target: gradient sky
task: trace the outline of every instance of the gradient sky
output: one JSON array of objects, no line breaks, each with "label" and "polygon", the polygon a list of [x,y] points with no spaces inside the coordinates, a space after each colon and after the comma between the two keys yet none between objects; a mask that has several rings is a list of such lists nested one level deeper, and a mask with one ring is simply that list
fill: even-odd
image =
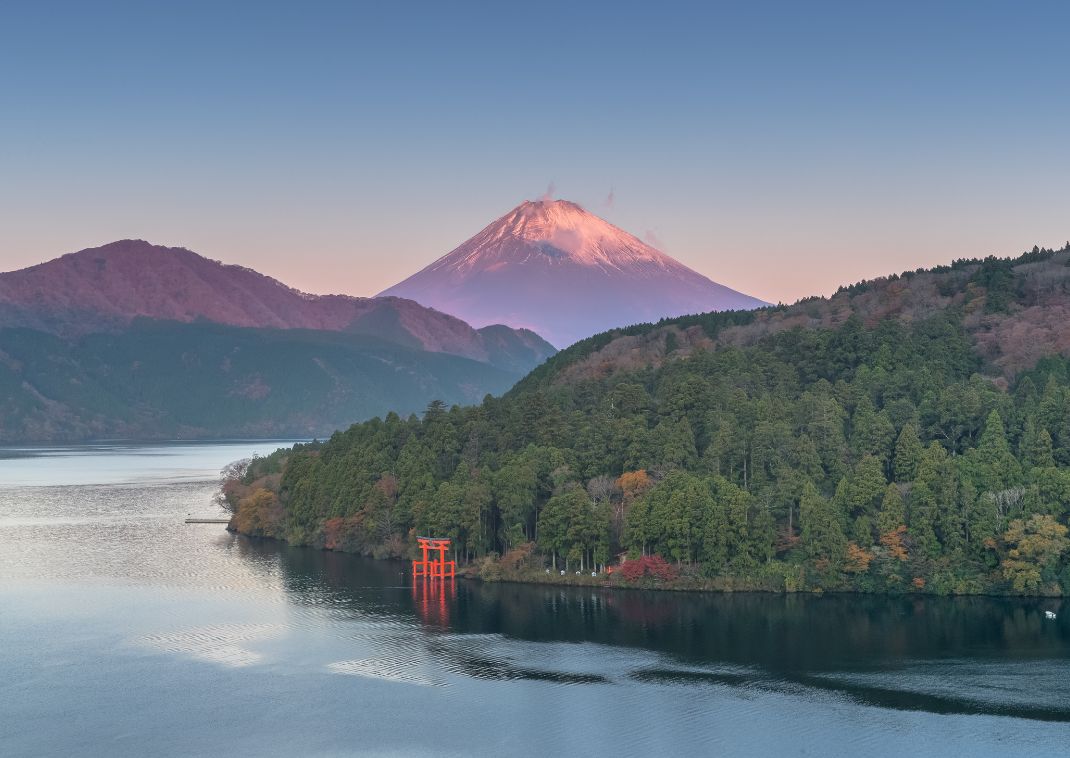
[{"label": "gradient sky", "polygon": [[717,281],[770,301],[790,301],[863,278],[985,254],[1010,255],[1035,245],[1060,246],[1070,235],[1070,2],[556,3],[271,3],[253,3],[5,3],[0,9],[0,270],[10,270],[119,238],[137,237],[255,268],[307,291],[372,295],[441,256],[521,201],[538,197],[553,183],[557,197],[575,200]]}]

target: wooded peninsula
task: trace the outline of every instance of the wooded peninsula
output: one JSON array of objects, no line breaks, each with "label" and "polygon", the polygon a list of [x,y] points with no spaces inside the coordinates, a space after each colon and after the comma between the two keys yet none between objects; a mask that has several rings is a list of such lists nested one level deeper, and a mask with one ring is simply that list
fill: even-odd
[{"label": "wooded peninsula", "polygon": [[835,295],[756,311],[708,313],[615,330],[581,341],[551,358],[504,395],[467,408],[432,402],[421,417],[389,414],[336,433],[328,441],[296,446],[234,468],[222,491],[234,515],[230,527],[244,534],[381,557],[409,557],[418,533],[452,538],[457,560],[486,580],[560,581],[686,589],[1031,594],[1070,594],[1070,244],[1059,251],[1036,248],[1020,257],[966,260],[841,288]]}]

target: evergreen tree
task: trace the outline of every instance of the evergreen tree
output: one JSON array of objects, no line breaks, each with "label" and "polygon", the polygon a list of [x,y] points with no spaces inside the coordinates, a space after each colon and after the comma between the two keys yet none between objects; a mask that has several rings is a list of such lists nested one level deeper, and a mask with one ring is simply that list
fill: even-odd
[{"label": "evergreen tree", "polygon": [[1021,443],[1021,458],[1027,467],[1034,468],[1055,467],[1052,440],[1048,430],[1038,426],[1034,417],[1030,415],[1025,422]]},{"label": "evergreen tree", "polygon": [[[918,469],[914,486],[917,494],[917,506],[922,516],[921,527],[928,525],[933,531],[940,544],[949,551],[961,547],[965,537],[965,527],[958,497],[958,478],[955,465],[941,445],[933,441],[926,450]],[[924,534],[926,552],[935,557],[939,552],[939,547],[928,542],[929,534]],[[916,500],[912,494],[912,504]]]},{"label": "evergreen tree", "polygon": [[731,529],[728,504],[728,499],[723,497],[716,497],[711,494],[703,503],[703,546],[702,558],[709,573],[717,573],[723,570],[730,558],[730,536]]},{"label": "evergreen tree", "polygon": [[963,500],[966,506],[967,545],[970,553],[976,558],[983,559],[988,555],[1001,531],[1001,520],[995,497],[990,493],[977,494],[972,484],[966,482],[964,486]]},{"label": "evergreen tree", "polygon": [[998,411],[992,410],[988,417],[977,448],[972,452],[978,489],[983,492],[997,492],[1021,483],[1021,468],[1011,451],[1006,435],[1002,419]]},{"label": "evergreen tree", "polygon": [[874,456],[883,465],[890,458],[892,444],[895,437],[895,430],[885,411],[878,412],[869,397],[863,397],[855,411],[852,420],[851,447],[856,456]]},{"label": "evergreen tree", "polygon": [[813,560],[825,562],[830,568],[837,569],[842,565],[846,553],[847,541],[843,530],[842,521],[831,501],[823,497],[812,483],[807,482],[804,486],[800,503],[801,539],[809,557]]},{"label": "evergreen tree", "polygon": [[687,418],[683,418],[677,421],[672,421],[666,418],[661,421],[654,430],[651,436],[650,443],[657,452],[653,454],[658,459],[653,463],[679,468],[693,468],[697,460],[697,456],[693,431]]},{"label": "evergreen tree", "polygon": [[913,481],[923,454],[923,447],[913,424],[907,424],[902,430],[897,440],[894,458],[894,475],[897,482],[908,482]]},{"label": "evergreen tree", "polygon": [[940,545],[936,535],[937,497],[928,483],[916,483],[911,490],[910,497],[908,521],[908,531],[915,548],[922,554],[929,557],[935,557],[939,555]]},{"label": "evergreen tree", "polygon": [[906,515],[904,501],[898,486],[890,483],[886,488],[881,504],[877,519],[877,526],[879,533],[883,535],[893,531],[899,527],[906,525]]}]

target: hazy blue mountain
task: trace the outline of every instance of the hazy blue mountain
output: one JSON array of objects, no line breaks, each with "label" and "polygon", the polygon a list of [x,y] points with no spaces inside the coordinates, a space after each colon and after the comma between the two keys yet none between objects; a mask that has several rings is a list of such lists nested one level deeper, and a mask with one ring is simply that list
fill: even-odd
[{"label": "hazy blue mountain", "polygon": [[324,436],[353,422],[394,411],[404,414],[423,410],[431,398],[457,404],[479,401],[486,393],[501,393],[513,385],[519,376],[474,359],[414,349],[369,336],[326,331],[257,329],[207,323],[188,324],[139,320],[123,331],[94,333],[71,339],[23,328],[0,328],[0,442],[69,441],[97,438],[183,438]]}]

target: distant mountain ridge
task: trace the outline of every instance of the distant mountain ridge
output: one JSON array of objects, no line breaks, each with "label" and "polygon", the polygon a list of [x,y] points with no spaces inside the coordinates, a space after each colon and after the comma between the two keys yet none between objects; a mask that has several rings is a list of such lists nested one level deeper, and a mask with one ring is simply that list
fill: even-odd
[{"label": "distant mountain ridge", "polygon": [[406,297],[430,307],[452,313],[475,326],[497,323],[534,330],[559,348],[581,339],[612,328],[674,316],[718,310],[746,310],[768,305],[763,301],[720,285],[574,203],[561,199],[524,202],[451,252],[410,277],[380,293],[379,297]]},{"label": "distant mountain ridge", "polygon": [[412,348],[453,354],[492,364],[516,373],[523,373],[553,353],[553,347],[528,330],[476,330],[460,319],[401,298],[363,298],[340,295],[307,295],[276,280],[242,266],[221,264],[184,248],[157,246],[141,240],[124,240],[70,254],[21,270],[0,274],[0,326],[24,327],[68,337],[124,329],[137,317],[186,323],[204,321],[242,327],[338,331],[372,335]]},{"label": "distant mountain ridge", "polygon": [[0,443],[73,442],[91,439],[203,439],[245,437],[325,437],[359,419],[422,411],[433,398],[450,404],[476,402],[489,393],[500,394],[514,384],[519,375],[479,361],[445,353],[413,349],[367,335],[321,330],[248,328],[204,322],[190,323],[136,319],[127,329],[68,338],[24,328],[0,328]]},{"label": "distant mountain ridge", "polygon": [[499,394],[556,351],[533,332],[494,325],[477,330],[457,318],[407,300],[307,295],[250,269],[215,262],[183,248],[159,247],[140,240],[126,240],[78,252],[23,270],[0,274],[0,443],[69,442],[91,439],[325,436],[359,419],[421,411],[434,399],[450,404],[476,402],[488,394]]}]

